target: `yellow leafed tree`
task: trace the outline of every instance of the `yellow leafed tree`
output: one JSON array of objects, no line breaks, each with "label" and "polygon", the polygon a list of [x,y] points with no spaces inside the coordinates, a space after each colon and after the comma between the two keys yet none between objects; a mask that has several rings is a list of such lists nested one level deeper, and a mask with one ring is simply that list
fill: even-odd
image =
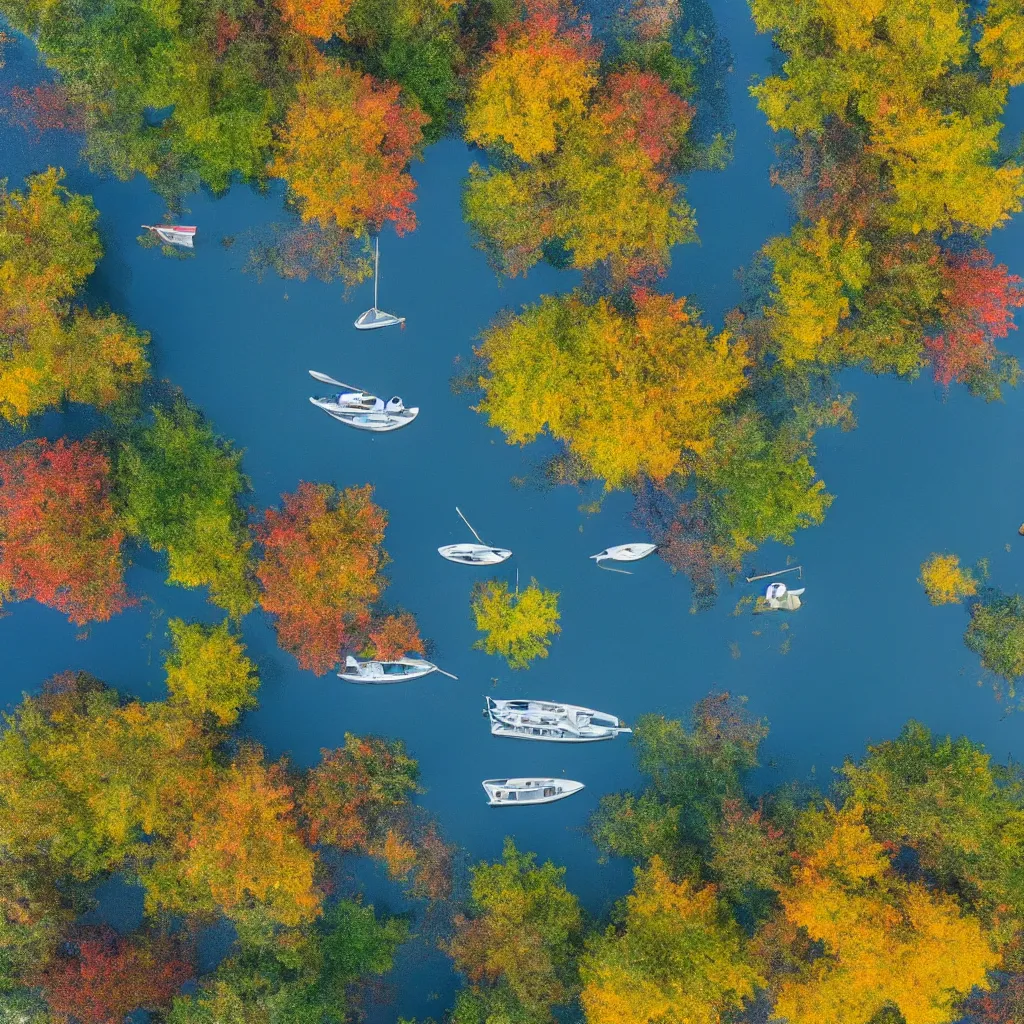
[{"label": "yellow leafed tree", "polygon": [[991,69],[994,80],[1013,86],[1024,84],[1024,9],[1019,0],[990,0],[986,13],[982,21],[983,29],[977,48],[983,65]]},{"label": "yellow leafed tree", "polygon": [[470,95],[466,113],[466,139],[484,146],[502,145],[521,160],[528,162],[555,151],[560,133],[583,115],[590,93],[597,84],[597,62],[587,27],[569,28],[555,4],[534,2],[526,20],[501,30],[485,60]]},{"label": "yellow leafed tree", "polygon": [[662,481],[680,466],[684,452],[706,452],[723,408],[743,391],[748,360],[744,346],[725,333],[712,337],[711,330],[689,316],[684,300],[639,290],[634,295],[634,312],[627,316],[603,298],[591,306],[576,295],[543,298],[540,304],[497,324],[486,333],[479,353],[487,364],[487,375],[480,380],[486,394],[479,407],[505,434],[509,443],[526,444],[545,430],[563,440],[593,476],[604,480],[607,488],[619,487],[641,473]]},{"label": "yellow leafed tree", "polygon": [[718,1024],[727,1012],[739,1009],[763,982],[749,961],[742,932],[719,901],[714,886],[696,887],[689,880],[673,881],[659,856],[654,856],[648,869],[637,868],[634,891],[626,898],[624,927],[619,931],[614,928],[592,941],[581,963],[582,1001],[588,1024],[660,1024],[674,1021],[687,1024]]},{"label": "yellow leafed tree", "polygon": [[956,1006],[974,987],[989,988],[987,975],[1001,960],[977,918],[962,913],[956,898],[928,890],[922,883],[902,881],[894,872],[884,848],[871,837],[860,806],[848,806],[839,811],[827,804],[824,811],[809,810],[802,823],[805,833],[817,837],[813,849],[803,855],[795,871],[793,884],[779,894],[787,923],[805,929],[811,939],[822,944],[823,954],[812,961],[802,977],[782,980],[774,1006],[774,1016],[791,1024],[865,1024],[886,1006],[896,1006],[907,1024],[945,1024],[960,1017]]},{"label": "yellow leafed tree", "polygon": [[871,272],[867,261],[870,245],[858,238],[853,231],[841,232],[823,219],[812,227],[797,226],[789,236],[774,239],[764,246],[764,252],[774,263],[773,282],[777,291],[773,305],[766,310],[766,317],[783,363],[788,366],[817,359],[823,344],[850,313],[850,295],[861,292]]},{"label": "yellow leafed tree", "polygon": [[937,605],[961,602],[964,598],[977,594],[977,581],[969,570],[961,566],[958,556],[934,554],[922,564],[919,580],[932,604]]}]

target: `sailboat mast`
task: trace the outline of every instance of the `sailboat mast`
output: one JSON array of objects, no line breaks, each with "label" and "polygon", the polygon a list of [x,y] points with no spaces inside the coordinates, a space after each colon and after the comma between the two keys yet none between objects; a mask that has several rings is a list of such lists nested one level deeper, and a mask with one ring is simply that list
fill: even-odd
[{"label": "sailboat mast", "polygon": [[378,296],[378,284],[379,262],[379,235],[375,240],[375,259],[374,282],[374,309],[377,310]]}]

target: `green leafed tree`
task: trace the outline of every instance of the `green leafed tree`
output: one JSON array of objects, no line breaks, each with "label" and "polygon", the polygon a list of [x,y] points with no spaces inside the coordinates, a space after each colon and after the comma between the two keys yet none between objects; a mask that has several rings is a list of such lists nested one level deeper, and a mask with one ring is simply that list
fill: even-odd
[{"label": "green leafed tree", "polygon": [[172,703],[179,705],[190,714],[201,718],[208,712],[220,727],[234,724],[242,710],[256,706],[255,694],[260,682],[254,664],[246,655],[243,641],[232,633],[227,622],[212,627],[173,619],[167,624],[173,646],[164,663]]},{"label": "green leafed tree", "polygon": [[130,534],[148,543],[154,550],[168,552],[168,581],[183,586],[209,586],[211,599],[238,619],[254,607],[256,591],[249,562],[251,543],[240,499],[249,486],[240,468],[242,454],[216,435],[198,412],[181,400],[166,410],[155,409],[152,423],[135,431],[121,446],[116,463],[117,494],[124,525]]},{"label": "green leafed tree", "polygon": [[468,977],[474,989],[470,1002],[462,1007],[461,1015],[467,1020],[482,1016],[488,1020],[496,1007],[513,1019],[546,1020],[552,1007],[569,1002],[577,990],[575,959],[581,938],[583,918],[577,898],[564,887],[564,870],[549,862],[537,867],[533,854],[519,852],[511,839],[506,839],[502,861],[473,867],[470,886],[472,902],[469,916],[458,919],[450,950],[458,969]]}]

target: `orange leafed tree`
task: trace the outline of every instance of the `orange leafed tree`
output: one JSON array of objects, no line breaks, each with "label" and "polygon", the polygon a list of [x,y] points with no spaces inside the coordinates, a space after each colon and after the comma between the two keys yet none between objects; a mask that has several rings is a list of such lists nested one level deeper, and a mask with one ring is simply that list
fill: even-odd
[{"label": "orange leafed tree", "polygon": [[368,634],[374,657],[384,660],[393,660],[410,653],[423,655],[425,651],[415,618],[412,614],[404,612],[385,617],[371,627]]},{"label": "orange leafed tree", "polygon": [[321,750],[321,763],[310,770],[301,800],[301,808],[310,842],[333,845],[344,851],[367,851],[384,840],[382,821],[387,812],[405,804],[410,793],[415,791],[418,777],[416,760],[409,758],[401,741],[389,742],[376,737],[358,737],[346,733],[344,746],[334,750]]},{"label": "orange leafed tree", "polygon": [[466,138],[483,146],[502,145],[518,158],[528,162],[555,151],[561,131],[584,114],[590,92],[596,86],[599,49],[591,43],[590,27],[586,21],[572,25],[575,14],[571,4],[557,0],[528,0],[526,19],[500,29],[471,92],[466,115]]},{"label": "orange leafed tree", "polygon": [[380,84],[367,74],[321,60],[310,77],[299,83],[297,98],[289,110],[277,140],[276,157],[269,170],[272,176],[284,178],[298,201],[303,221],[316,220],[324,229],[335,225],[358,236],[391,222],[400,235],[415,228],[416,221],[411,206],[415,198],[415,183],[406,167],[423,142],[422,130],[429,119],[412,100],[403,100],[399,86]]},{"label": "orange leafed tree", "polygon": [[121,550],[122,536],[110,498],[109,462],[95,442],[68,442],[62,439],[54,443],[34,441],[0,453],[0,599],[34,599],[67,615],[75,625],[106,620],[130,604],[124,582]]},{"label": "orange leafed tree", "polygon": [[335,36],[345,37],[344,19],[352,6],[353,0],[280,0],[280,7],[283,17],[299,32],[319,39],[328,40]]},{"label": "orange leafed tree", "polygon": [[335,665],[344,646],[361,644],[371,624],[371,607],[385,587],[381,573],[386,557],[382,549],[387,514],[373,503],[370,486],[339,491],[329,486],[302,482],[296,492],[284,495],[281,510],[268,509],[254,531],[264,550],[256,571],[262,589],[261,604],[274,617],[280,647],[294,654],[300,666],[322,675]]},{"label": "orange leafed tree", "polygon": [[897,1006],[907,1024],[940,1024],[960,1018],[957,1005],[974,987],[989,988],[987,974],[1001,962],[977,918],[962,914],[956,898],[928,890],[921,882],[904,883],[894,872],[886,850],[871,837],[860,806],[848,806],[838,812],[829,806],[823,811],[808,811],[803,820],[807,834],[817,837],[815,848],[801,855],[792,884],[779,894],[787,924],[802,928],[824,951],[802,978],[782,981],[775,1004],[775,1015],[793,1024],[862,1024],[888,1005]]},{"label": "orange leafed tree", "polygon": [[314,920],[320,912],[321,894],[314,883],[315,855],[304,843],[294,813],[294,794],[282,764],[266,765],[259,747],[243,746],[187,830],[174,837],[174,860],[160,865],[146,881],[148,902],[173,910],[218,908],[229,916],[244,916],[255,900],[269,920],[291,928]]}]

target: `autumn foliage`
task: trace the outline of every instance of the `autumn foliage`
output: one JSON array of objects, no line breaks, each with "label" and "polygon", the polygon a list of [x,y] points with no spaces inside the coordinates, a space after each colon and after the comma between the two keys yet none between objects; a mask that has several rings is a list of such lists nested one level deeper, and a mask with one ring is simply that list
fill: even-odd
[{"label": "autumn foliage", "polygon": [[415,618],[409,613],[404,612],[399,614],[389,615],[376,622],[368,631],[368,638],[375,658],[382,660],[394,660],[409,654],[424,654],[425,650]]},{"label": "autumn foliage", "polygon": [[942,332],[926,340],[925,346],[933,366],[935,382],[947,386],[955,381],[969,384],[984,377],[997,357],[996,340],[1006,338],[1010,330],[1015,330],[1013,309],[1024,305],[1024,283],[1019,276],[1011,275],[1004,265],[995,265],[993,255],[985,249],[977,249],[965,254],[947,256],[942,266],[942,290],[939,304]]},{"label": "autumn foliage", "polygon": [[336,35],[344,36],[344,19],[352,5],[352,0],[280,0],[280,6],[283,17],[300,32],[327,41]]},{"label": "autumn foliage", "polygon": [[292,928],[315,919],[320,911],[322,895],[314,883],[315,855],[303,842],[296,818],[293,787],[282,764],[266,765],[258,747],[247,745],[240,748],[228,769],[220,775],[217,787],[208,793],[189,825],[174,836],[172,856],[145,875],[148,905],[172,911],[211,912],[219,910],[228,915],[244,919],[255,902],[267,920]]},{"label": "autumn foliage", "polygon": [[887,1004],[897,1006],[908,1024],[941,1024],[958,1018],[957,1004],[976,987],[989,988],[988,973],[998,965],[999,957],[977,918],[962,913],[955,897],[931,892],[920,882],[905,882],[894,873],[889,856],[864,825],[862,808],[848,805],[839,811],[808,812],[808,832],[816,835],[815,848],[800,859],[792,886],[781,893],[784,916],[791,924],[804,928],[812,939],[823,944],[825,954],[805,978],[782,980],[774,1011],[794,1024],[869,1020]]},{"label": "autumn foliage", "polygon": [[195,974],[195,965],[180,944],[165,938],[122,938],[111,928],[104,926],[79,929],[68,944],[68,951],[55,958],[41,971],[38,980],[47,1003],[57,1021],[75,1020],[82,1024],[121,1024],[128,1014],[139,1009],[154,1011],[165,1009],[182,984]]},{"label": "autumn foliage", "polygon": [[479,350],[488,372],[480,381],[486,395],[478,408],[505,433],[509,443],[527,444],[545,430],[563,441],[582,460],[590,475],[603,479],[608,488],[618,487],[643,474],[661,481],[679,467],[686,454],[706,451],[723,408],[744,390],[748,361],[744,345],[723,332],[716,337],[687,310],[684,300],[639,289],[633,295],[633,310],[627,314],[603,298],[591,305],[577,295],[543,298],[541,303],[490,327]]},{"label": "autumn foliage", "polygon": [[473,645],[489,654],[502,655],[513,669],[528,668],[532,659],[547,657],[552,636],[560,632],[557,592],[543,590],[533,578],[528,586],[513,593],[505,582],[496,580],[479,583],[474,587],[471,604],[477,630],[484,635]]},{"label": "autumn foliage", "polygon": [[696,1024],[719,1024],[729,1011],[740,1009],[763,982],[746,953],[742,932],[719,901],[713,886],[697,887],[688,880],[674,882],[659,857],[653,859],[648,869],[637,869],[634,891],[625,899],[624,926],[620,934],[614,927],[593,941],[581,964],[583,987],[581,1001],[588,1024],[650,1024],[667,1019],[682,1020]]},{"label": "autumn foliage", "polygon": [[970,571],[962,567],[957,556],[934,554],[922,564],[920,581],[932,604],[937,605],[959,602],[977,593],[977,582]]},{"label": "autumn foliage", "polygon": [[372,502],[372,490],[369,486],[337,492],[331,486],[302,483],[295,493],[283,495],[281,510],[268,509],[254,531],[264,551],[256,571],[262,589],[260,603],[274,617],[280,646],[294,654],[301,666],[322,675],[335,665],[344,646],[357,645],[371,625],[371,609],[385,587],[381,573],[386,557],[382,549],[387,514]]},{"label": "autumn foliage", "polygon": [[310,771],[300,804],[310,842],[328,844],[343,850],[367,852],[385,842],[387,812],[403,805],[416,788],[418,776],[416,762],[409,758],[401,741],[390,742],[374,737],[358,737],[346,733],[344,746],[333,750],[322,750],[320,763]]},{"label": "autumn foliage", "polygon": [[324,229],[335,225],[358,236],[391,223],[400,235],[416,227],[411,207],[415,197],[415,183],[405,168],[421,146],[423,128],[428,119],[414,103],[402,99],[400,87],[378,83],[369,76],[343,66],[321,62],[312,74],[299,84],[297,96],[280,131],[271,175],[285,179],[296,198],[304,221],[316,220]]},{"label": "autumn foliage", "polygon": [[0,186],[0,416],[16,421],[67,400],[109,406],[133,386],[141,383],[149,372],[144,350],[148,340],[116,313],[95,313],[73,302],[103,253],[95,226],[98,214],[90,198],[73,194],[61,185],[64,172],[52,168],[28,178],[24,192],[10,192]]},{"label": "autumn foliage", "polygon": [[582,116],[591,90],[596,86],[598,48],[592,44],[589,23],[571,24],[571,7],[556,0],[530,0],[524,20],[500,27],[495,40],[482,63],[466,115],[466,138],[483,146],[500,144],[525,163],[556,150],[559,134]]},{"label": "autumn foliage", "polygon": [[600,78],[598,61],[601,49],[591,41],[589,22],[579,19],[571,4],[553,0],[536,0],[526,5],[525,17],[500,29],[471,88],[466,111],[466,138],[493,151],[491,167],[472,166],[464,197],[465,214],[496,270],[513,275],[525,272],[545,254],[544,246],[557,242],[580,269],[606,263],[618,283],[662,272],[668,267],[670,246],[693,238],[694,220],[672,175],[695,110],[654,70],[630,63]]},{"label": "autumn foliage", "polygon": [[110,463],[98,444],[92,441],[76,442],[60,440],[52,444],[44,441],[28,442],[0,453],[0,598],[20,600],[32,599],[63,612],[75,624],[106,620],[130,604],[124,581],[121,548],[124,534],[117,520],[110,496]]}]

